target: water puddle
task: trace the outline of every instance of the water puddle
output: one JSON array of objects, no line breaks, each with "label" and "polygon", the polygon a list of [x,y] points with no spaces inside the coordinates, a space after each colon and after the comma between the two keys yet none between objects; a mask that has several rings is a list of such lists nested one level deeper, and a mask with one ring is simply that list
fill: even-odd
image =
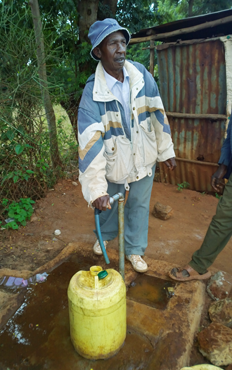
[{"label": "water puddle", "polygon": [[161,310],[166,308],[169,300],[172,295],[172,289],[175,285],[175,283],[147,275],[140,275],[133,281],[129,287],[127,294],[127,298],[135,301]]},{"label": "water puddle", "polygon": [[[51,370],[111,370],[116,369],[125,370],[146,369],[153,355],[154,350],[150,340],[143,335],[128,329],[125,344],[118,354],[107,360],[90,361],[83,358],[76,353],[70,341],[67,292],[68,285],[72,276],[79,270],[88,270],[91,266],[97,264],[94,260],[84,256],[79,257],[75,255],[68,261],[58,267],[46,277],[46,281],[41,284],[29,285],[25,292],[25,299],[23,304],[0,332],[0,370],[40,370],[44,369]],[[128,297],[133,300],[140,301],[144,304],[164,309],[168,300],[166,293],[167,287],[173,285],[169,282],[162,280],[163,284],[153,277],[147,276],[139,276],[128,290]]]}]

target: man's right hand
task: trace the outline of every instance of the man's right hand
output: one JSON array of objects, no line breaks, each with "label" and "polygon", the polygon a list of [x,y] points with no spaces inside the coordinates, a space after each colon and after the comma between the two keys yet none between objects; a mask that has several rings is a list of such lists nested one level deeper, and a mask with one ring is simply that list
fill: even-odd
[{"label": "man's right hand", "polygon": [[110,200],[109,194],[98,198],[92,203],[93,207],[94,207],[102,211],[106,211],[108,209],[106,208],[111,209]]},{"label": "man's right hand", "polygon": [[227,166],[223,164],[220,164],[216,172],[212,175],[211,182],[211,184],[213,188],[216,192],[222,192],[225,186],[224,180],[223,178],[225,175],[227,171]]}]

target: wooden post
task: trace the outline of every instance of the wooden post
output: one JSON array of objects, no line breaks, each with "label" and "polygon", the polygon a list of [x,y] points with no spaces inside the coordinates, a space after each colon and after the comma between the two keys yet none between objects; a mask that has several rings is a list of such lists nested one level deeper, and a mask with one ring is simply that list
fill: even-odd
[{"label": "wooden post", "polygon": [[154,76],[154,41],[152,40],[150,40],[150,70],[149,68],[151,75],[152,73],[153,78]]}]

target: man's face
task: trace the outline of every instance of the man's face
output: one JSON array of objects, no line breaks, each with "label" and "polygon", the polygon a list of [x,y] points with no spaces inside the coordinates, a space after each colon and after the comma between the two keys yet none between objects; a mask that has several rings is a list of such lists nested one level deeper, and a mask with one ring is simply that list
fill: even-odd
[{"label": "man's face", "polygon": [[98,47],[94,49],[94,53],[100,58],[104,68],[108,73],[112,75],[120,73],[123,68],[125,62],[126,54],[126,38],[122,32],[118,31],[113,33],[106,37]]}]

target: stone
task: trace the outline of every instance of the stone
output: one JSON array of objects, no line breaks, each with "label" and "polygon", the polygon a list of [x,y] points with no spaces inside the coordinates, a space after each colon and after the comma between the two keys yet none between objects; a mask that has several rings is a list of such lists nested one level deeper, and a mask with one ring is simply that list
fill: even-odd
[{"label": "stone", "polygon": [[155,205],[152,213],[154,217],[164,220],[168,220],[173,214],[173,209],[169,206],[164,205],[158,202]]},{"label": "stone", "polygon": [[62,232],[58,229],[54,231],[54,234],[57,236],[59,236],[61,233]]},{"label": "stone", "polygon": [[78,183],[74,181],[71,183],[75,186],[78,186]]},{"label": "stone", "polygon": [[220,323],[212,322],[207,328],[203,330],[198,334],[199,350],[213,365],[218,366],[224,366],[232,364],[232,329],[225,326]]},{"label": "stone", "polygon": [[30,220],[30,222],[36,222],[38,219],[38,217],[34,215],[33,215]]},{"label": "stone", "polygon": [[228,327],[232,328],[232,299],[228,298],[221,300],[212,303],[209,309],[209,314],[211,321],[215,321],[220,323]]},{"label": "stone", "polygon": [[220,300],[228,297],[232,288],[232,276],[225,272],[219,271],[214,275],[212,276],[207,286],[207,291],[210,297],[214,300]]},{"label": "stone", "polygon": [[217,367],[213,366],[215,365],[206,364],[203,364],[199,365],[195,365],[192,367],[185,367],[180,370],[224,370],[220,367],[221,368]]}]

